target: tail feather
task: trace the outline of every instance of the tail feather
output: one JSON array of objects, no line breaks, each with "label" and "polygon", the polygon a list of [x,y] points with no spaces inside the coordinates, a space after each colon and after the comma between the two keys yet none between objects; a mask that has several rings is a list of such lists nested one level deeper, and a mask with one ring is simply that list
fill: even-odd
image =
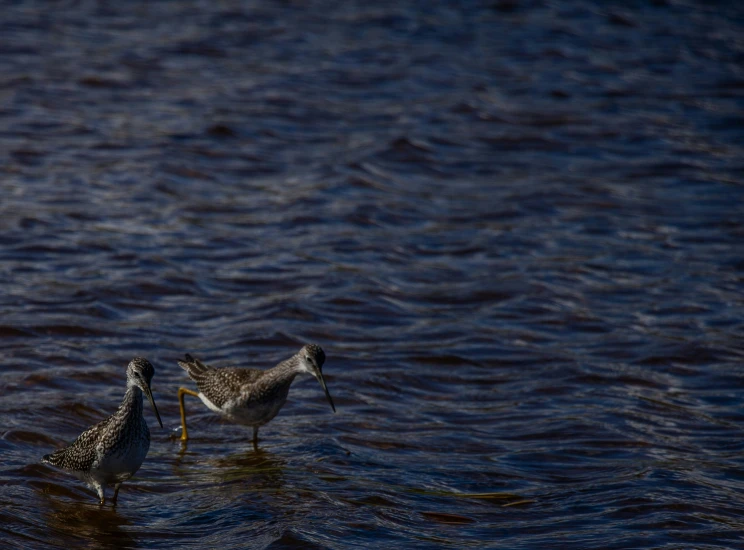
[{"label": "tail feather", "polygon": [[179,366],[186,370],[191,378],[198,377],[213,369],[209,366],[187,353],[184,361],[178,361]]},{"label": "tail feather", "polygon": [[59,466],[64,453],[63,454],[64,448],[54,452],[50,454],[45,455],[42,457],[41,462],[55,466]]}]

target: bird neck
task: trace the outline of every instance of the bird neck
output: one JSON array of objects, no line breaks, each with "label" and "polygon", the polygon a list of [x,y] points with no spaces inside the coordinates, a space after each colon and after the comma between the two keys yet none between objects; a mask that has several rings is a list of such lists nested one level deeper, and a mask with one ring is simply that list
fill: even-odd
[{"label": "bird neck", "polygon": [[272,386],[290,385],[297,374],[301,372],[299,361],[296,357],[292,357],[267,370],[262,379],[267,385]]},{"label": "bird neck", "polygon": [[304,372],[303,368],[302,368],[299,356],[295,355],[283,361],[276,366],[270,370],[275,370],[284,374],[285,376],[293,378],[298,374]]},{"label": "bird neck", "polygon": [[127,386],[127,390],[120,406],[118,412],[124,415],[132,414],[132,412],[142,415],[143,407],[143,394],[139,387],[133,384]]}]

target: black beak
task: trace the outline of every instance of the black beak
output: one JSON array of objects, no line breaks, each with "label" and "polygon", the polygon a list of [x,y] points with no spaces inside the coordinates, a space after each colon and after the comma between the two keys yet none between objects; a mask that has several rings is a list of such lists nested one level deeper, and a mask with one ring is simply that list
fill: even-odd
[{"label": "black beak", "polygon": [[336,412],[335,406],[332,399],[325,382],[322,372],[318,369],[316,377],[321,385],[330,404],[334,413]]},{"label": "black beak", "polygon": [[149,385],[148,385],[146,391],[145,389],[145,394],[149,400],[154,410],[156,416],[161,428],[163,428],[163,425],[157,408],[154,401]]}]

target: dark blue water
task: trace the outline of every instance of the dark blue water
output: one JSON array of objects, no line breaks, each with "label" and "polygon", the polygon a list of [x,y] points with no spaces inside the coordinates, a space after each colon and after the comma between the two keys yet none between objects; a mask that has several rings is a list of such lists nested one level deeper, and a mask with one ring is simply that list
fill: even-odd
[{"label": "dark blue water", "polygon": [[[218,548],[483,547],[519,549],[734,548],[741,544],[744,527],[744,8],[731,2],[548,2],[527,0],[482,2],[5,2],[0,20],[0,533],[10,548]],[[181,445],[176,389],[193,386],[175,362],[187,351],[215,365],[268,368],[309,342],[322,344],[328,358],[323,370],[338,410],[334,416],[315,380],[297,379],[286,407],[262,432],[260,449],[253,451],[250,429],[226,423],[192,400],[189,444]],[[123,486],[117,507],[98,507],[94,494],[75,479],[38,461],[114,410],[124,393],[126,363],[137,354],[156,365],[153,389],[166,429],[146,410],[154,441],[137,477]]]}]

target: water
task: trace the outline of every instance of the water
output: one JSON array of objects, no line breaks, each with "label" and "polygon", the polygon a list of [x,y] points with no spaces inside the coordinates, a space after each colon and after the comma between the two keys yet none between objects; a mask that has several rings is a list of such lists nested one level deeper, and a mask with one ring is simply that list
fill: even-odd
[{"label": "water", "polygon": [[[0,308],[0,534],[10,548],[337,548],[360,547],[639,548],[732,548],[744,531],[743,293],[744,211],[744,11],[733,3],[660,2],[309,2],[5,3],[0,21]],[[225,423],[191,399],[190,442],[181,445],[176,391],[192,385],[175,362],[187,351],[214,365],[268,368],[307,342],[319,342],[328,356],[324,371],[338,411],[334,416],[314,379],[297,379],[282,413],[262,431],[260,450],[252,450],[250,429]],[[117,508],[99,507],[91,490],[38,460],[114,410],[123,395],[126,363],[135,355],[147,356],[157,368],[152,388],[166,428],[145,408],[153,436],[149,457],[135,478],[122,487]]]}]

